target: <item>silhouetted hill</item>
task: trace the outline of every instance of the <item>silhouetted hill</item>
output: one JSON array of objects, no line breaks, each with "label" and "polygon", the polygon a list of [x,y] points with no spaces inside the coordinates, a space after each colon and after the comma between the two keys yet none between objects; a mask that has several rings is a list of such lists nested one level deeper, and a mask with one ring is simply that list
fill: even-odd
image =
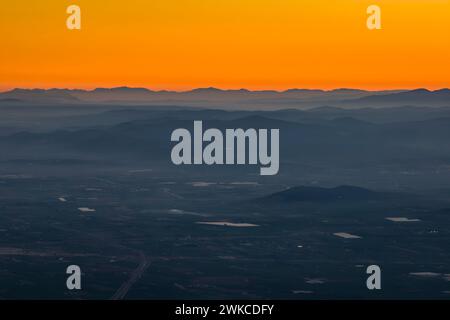
[{"label": "silhouetted hill", "polygon": [[430,91],[426,89],[415,89],[417,90],[381,95],[363,97],[350,102],[353,104],[367,106],[389,107],[402,105],[423,106],[450,106],[450,89],[443,89],[434,91]]},{"label": "silhouetted hill", "polygon": [[7,99],[11,101],[18,102],[22,102],[39,104],[48,103],[75,103],[79,101],[78,98],[71,94],[65,90],[53,89],[46,90],[40,89],[15,89],[8,92],[2,93],[0,95],[0,99],[4,100]]},{"label": "silhouetted hill", "polygon": [[149,93],[154,92],[146,88],[135,88],[127,87],[123,86],[125,87],[106,88],[97,88],[92,91],[93,92],[101,92],[103,93],[108,92],[112,92],[131,93]]},{"label": "silhouetted hill", "polygon": [[[247,89],[225,90],[211,87],[207,88],[200,88],[180,92],[163,90],[155,91],[145,88],[115,87],[117,88],[97,88],[93,90],[69,89],[16,89],[6,92],[0,93],[0,99],[20,99],[27,103],[40,104],[44,103],[61,104],[78,104],[101,103],[130,105],[135,104],[159,105],[164,104],[213,108],[267,110],[273,109],[290,108],[298,109],[316,107],[324,105],[335,106],[353,106],[359,103],[364,106],[365,100],[359,99],[388,95],[401,92],[397,90],[391,91],[369,91],[354,89],[319,90],[301,89],[291,89],[283,91],[267,90],[252,91]],[[446,92],[442,91],[434,93],[445,96]]]}]

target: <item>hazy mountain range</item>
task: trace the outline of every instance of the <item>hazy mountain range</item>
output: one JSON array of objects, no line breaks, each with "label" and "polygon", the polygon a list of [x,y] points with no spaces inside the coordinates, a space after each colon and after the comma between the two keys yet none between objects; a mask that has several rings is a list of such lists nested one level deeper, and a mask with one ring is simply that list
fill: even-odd
[{"label": "hazy mountain range", "polygon": [[156,105],[171,105],[216,108],[239,109],[278,109],[287,108],[304,109],[325,106],[346,108],[415,106],[442,107],[450,105],[450,89],[445,89],[431,91],[426,89],[406,90],[371,91],[353,89],[318,90],[302,89],[291,89],[283,91],[266,90],[258,91],[252,91],[244,89],[236,90],[223,90],[215,88],[200,88],[188,91],[179,92],[173,91],[154,91],[144,88],[116,87],[118,88],[99,88],[92,90],[68,89],[14,89],[0,94],[0,105],[9,104],[99,104]]},{"label": "hazy mountain range", "polygon": [[[135,87],[92,90],[15,90],[0,94],[0,264],[0,298],[102,299],[117,295],[139,271],[141,276],[130,292],[129,299],[205,298],[218,299],[278,298],[282,299],[403,298],[448,299],[450,207],[450,111],[449,89],[434,91],[422,90],[373,92],[343,89],[330,91],[312,90],[263,91],[200,89],[184,92],[157,92]],[[193,131],[193,120],[203,120],[203,129],[254,128],[280,128],[280,170],[276,176],[260,176],[260,165],[174,165],[171,160],[171,133],[179,127]],[[81,263],[88,280],[81,291],[68,294],[65,288],[65,268],[71,262]],[[378,264],[385,269],[382,295],[367,290],[365,265]]]},{"label": "hazy mountain range", "polygon": [[[173,171],[177,170],[184,175],[206,176],[206,169],[211,174],[224,174],[238,177],[256,172],[255,166],[231,167],[174,167],[170,161],[170,152],[173,145],[170,141],[171,132],[177,128],[193,128],[193,119],[202,119],[204,128],[217,128],[223,130],[227,128],[280,128],[281,173],[272,179],[288,179],[313,181],[319,179],[335,183],[356,184],[366,183],[370,186],[392,188],[401,182],[411,186],[436,185],[442,183],[448,184],[450,151],[448,140],[450,133],[450,119],[442,109],[424,108],[420,109],[403,109],[417,115],[416,119],[401,120],[393,116],[389,122],[380,121],[393,115],[391,109],[376,109],[377,122],[370,121],[370,115],[362,113],[358,119],[359,110],[354,116],[334,117],[323,114],[314,118],[315,114],[327,111],[323,109],[310,111],[290,110],[256,112],[242,111],[226,112],[218,110],[178,110],[174,111],[148,110],[117,110],[85,115],[39,118],[40,127],[30,126],[16,130],[10,129],[0,136],[0,148],[8,151],[0,155],[2,164],[17,163],[68,162],[102,161],[106,163],[158,167]],[[439,117],[427,114],[425,110],[439,110]],[[28,166],[19,167],[21,171],[32,168]],[[334,193],[331,198],[340,196]],[[332,109],[335,114],[339,111]]]}]

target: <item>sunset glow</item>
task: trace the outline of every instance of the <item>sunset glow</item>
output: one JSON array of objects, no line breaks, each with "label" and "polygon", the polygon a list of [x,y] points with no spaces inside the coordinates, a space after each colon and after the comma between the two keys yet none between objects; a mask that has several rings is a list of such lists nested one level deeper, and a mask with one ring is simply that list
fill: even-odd
[{"label": "sunset glow", "polygon": [[[123,86],[136,86],[154,89],[186,90],[196,87],[244,88],[253,89],[324,88],[352,87],[370,89],[427,87],[431,90],[450,86],[450,1],[439,0],[379,0],[375,1],[357,0],[212,0],[110,0],[106,1],[80,0],[74,1],[52,0],[3,1],[0,8],[0,91],[17,87],[32,88],[48,88],[52,87],[85,88]],[[382,8],[382,30],[367,30],[366,25],[366,7],[375,3]],[[80,5],[82,12],[82,30],[67,30],[65,23],[67,17],[66,8],[72,4]]]}]

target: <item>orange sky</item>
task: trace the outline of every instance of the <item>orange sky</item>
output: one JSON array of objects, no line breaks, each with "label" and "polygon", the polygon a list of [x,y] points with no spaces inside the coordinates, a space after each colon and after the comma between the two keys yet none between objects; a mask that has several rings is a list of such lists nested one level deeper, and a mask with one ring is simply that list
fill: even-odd
[{"label": "orange sky", "polygon": [[[140,86],[155,89],[185,90],[195,87],[206,87],[263,89],[356,87],[369,89],[426,87],[432,89],[450,87],[450,0],[176,0],[11,0],[0,3],[0,91],[16,87],[55,87],[86,88],[120,86]],[[66,28],[66,7],[71,4],[78,4],[82,11],[82,31],[71,31]],[[366,27],[366,7],[371,4],[378,4],[382,10],[382,30],[369,31]]]}]

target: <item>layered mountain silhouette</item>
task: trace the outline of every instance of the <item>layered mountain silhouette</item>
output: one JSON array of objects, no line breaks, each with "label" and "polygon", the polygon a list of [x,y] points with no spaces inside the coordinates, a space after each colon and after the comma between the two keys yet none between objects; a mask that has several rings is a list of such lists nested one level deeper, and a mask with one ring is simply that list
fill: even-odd
[{"label": "layered mountain silhouette", "polygon": [[322,106],[350,108],[371,107],[391,107],[406,106],[437,107],[450,106],[450,89],[431,91],[424,89],[411,90],[371,91],[352,89],[320,90],[298,89],[291,89],[283,91],[266,90],[252,91],[244,89],[236,90],[225,90],[214,88],[198,88],[193,90],[180,92],[170,91],[154,91],[144,88],[116,87],[118,88],[98,88],[93,90],[67,89],[16,89],[0,93],[0,104],[111,104],[134,105],[138,104],[153,105],[172,105],[235,109],[279,109],[286,108],[303,109]]},{"label": "layered mountain silhouette", "polygon": [[405,92],[395,93],[376,96],[371,96],[363,97],[349,102],[356,104],[361,104],[365,106],[376,106],[382,105],[385,107],[398,106],[399,104],[415,106],[448,106],[450,103],[450,89],[443,89],[434,91],[430,91],[426,89],[418,89]]},{"label": "layered mountain silhouette", "polygon": [[[281,161],[283,166],[294,164],[300,166],[312,165],[317,166],[358,168],[362,166],[377,170],[377,166],[402,164],[407,172],[408,166],[438,165],[450,159],[450,147],[448,140],[450,133],[450,116],[417,121],[374,123],[350,117],[327,119],[316,118],[303,122],[300,116],[305,113],[300,110],[297,119],[289,112],[268,112],[264,113],[234,112],[226,112],[214,110],[197,111],[191,110],[169,111],[151,111],[121,110],[86,116],[79,118],[70,117],[61,119],[58,123],[68,123],[77,128],[52,130],[44,132],[23,132],[0,136],[0,147],[9,151],[8,156],[15,157],[26,152],[34,154],[59,154],[70,153],[84,155],[106,156],[113,154],[119,158],[128,157],[141,161],[169,161],[171,144],[170,139],[171,132],[177,128],[193,129],[193,120],[202,119],[204,128],[217,128],[223,130],[230,128],[280,128],[280,149],[282,153]],[[87,117],[92,121],[85,124]]]}]

